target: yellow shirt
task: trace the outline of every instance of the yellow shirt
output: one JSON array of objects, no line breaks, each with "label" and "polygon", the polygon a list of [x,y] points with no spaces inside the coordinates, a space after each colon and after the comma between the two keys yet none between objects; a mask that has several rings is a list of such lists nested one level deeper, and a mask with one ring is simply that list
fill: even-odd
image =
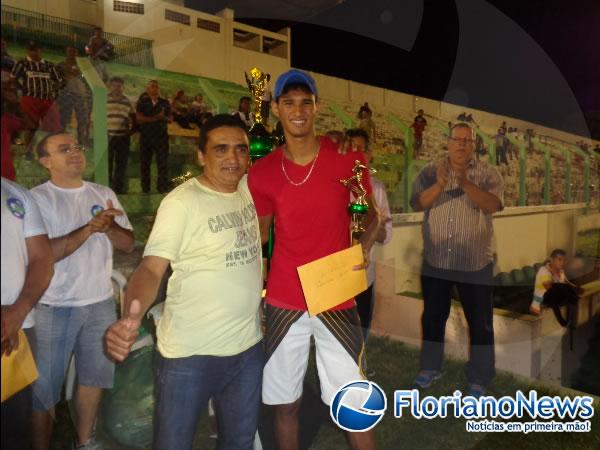
[{"label": "yellow shirt", "polygon": [[145,249],[144,256],[158,256],[170,260],[173,271],[168,283],[165,309],[157,329],[158,349],[165,358],[176,358],[198,355],[229,356],[241,353],[261,340],[259,312],[262,286],[262,260],[260,236],[255,208],[244,176],[235,193],[220,193],[203,186],[196,178],[188,180],[170,193],[162,202],[158,210],[156,220]]}]

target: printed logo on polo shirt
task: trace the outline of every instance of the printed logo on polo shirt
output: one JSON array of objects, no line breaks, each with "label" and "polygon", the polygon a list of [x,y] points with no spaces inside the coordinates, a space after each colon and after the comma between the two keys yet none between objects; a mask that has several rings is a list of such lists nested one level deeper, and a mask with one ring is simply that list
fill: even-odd
[{"label": "printed logo on polo shirt", "polygon": [[92,216],[95,217],[96,217],[103,212],[104,208],[103,206],[96,204],[97,205],[93,205],[90,211]]},{"label": "printed logo on polo shirt", "polygon": [[12,197],[7,199],[7,206],[8,208],[14,216],[20,219],[23,219],[25,215],[25,209],[23,203],[20,199]]}]

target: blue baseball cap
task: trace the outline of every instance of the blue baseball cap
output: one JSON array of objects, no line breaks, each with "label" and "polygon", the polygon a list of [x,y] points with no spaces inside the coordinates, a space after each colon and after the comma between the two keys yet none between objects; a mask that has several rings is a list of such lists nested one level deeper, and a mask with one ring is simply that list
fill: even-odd
[{"label": "blue baseball cap", "polygon": [[276,82],[274,92],[274,96],[276,99],[280,97],[286,85],[291,84],[306,84],[312,93],[316,96],[318,95],[316,84],[315,80],[307,73],[296,69],[292,69],[279,76]]}]

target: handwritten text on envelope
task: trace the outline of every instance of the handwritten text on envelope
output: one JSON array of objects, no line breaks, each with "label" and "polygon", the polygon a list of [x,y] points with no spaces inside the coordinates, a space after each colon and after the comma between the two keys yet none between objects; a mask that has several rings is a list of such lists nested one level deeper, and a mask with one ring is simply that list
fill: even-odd
[{"label": "handwritten text on envelope", "polygon": [[354,266],[360,265],[363,261],[362,247],[360,244],[311,262],[297,268],[310,315],[314,315],[335,307],[367,289],[367,282],[365,269],[353,271]]}]

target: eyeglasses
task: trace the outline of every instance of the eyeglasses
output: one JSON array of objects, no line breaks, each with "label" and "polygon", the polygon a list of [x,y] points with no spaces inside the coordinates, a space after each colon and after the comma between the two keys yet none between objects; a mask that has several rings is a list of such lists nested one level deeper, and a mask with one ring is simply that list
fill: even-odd
[{"label": "eyeglasses", "polygon": [[450,137],[449,139],[459,144],[465,145],[472,144],[475,142],[473,139],[464,138],[460,138]]},{"label": "eyeglasses", "polygon": [[77,144],[69,146],[61,146],[58,151],[62,154],[68,155],[77,152],[84,153],[88,150],[85,146]]}]

